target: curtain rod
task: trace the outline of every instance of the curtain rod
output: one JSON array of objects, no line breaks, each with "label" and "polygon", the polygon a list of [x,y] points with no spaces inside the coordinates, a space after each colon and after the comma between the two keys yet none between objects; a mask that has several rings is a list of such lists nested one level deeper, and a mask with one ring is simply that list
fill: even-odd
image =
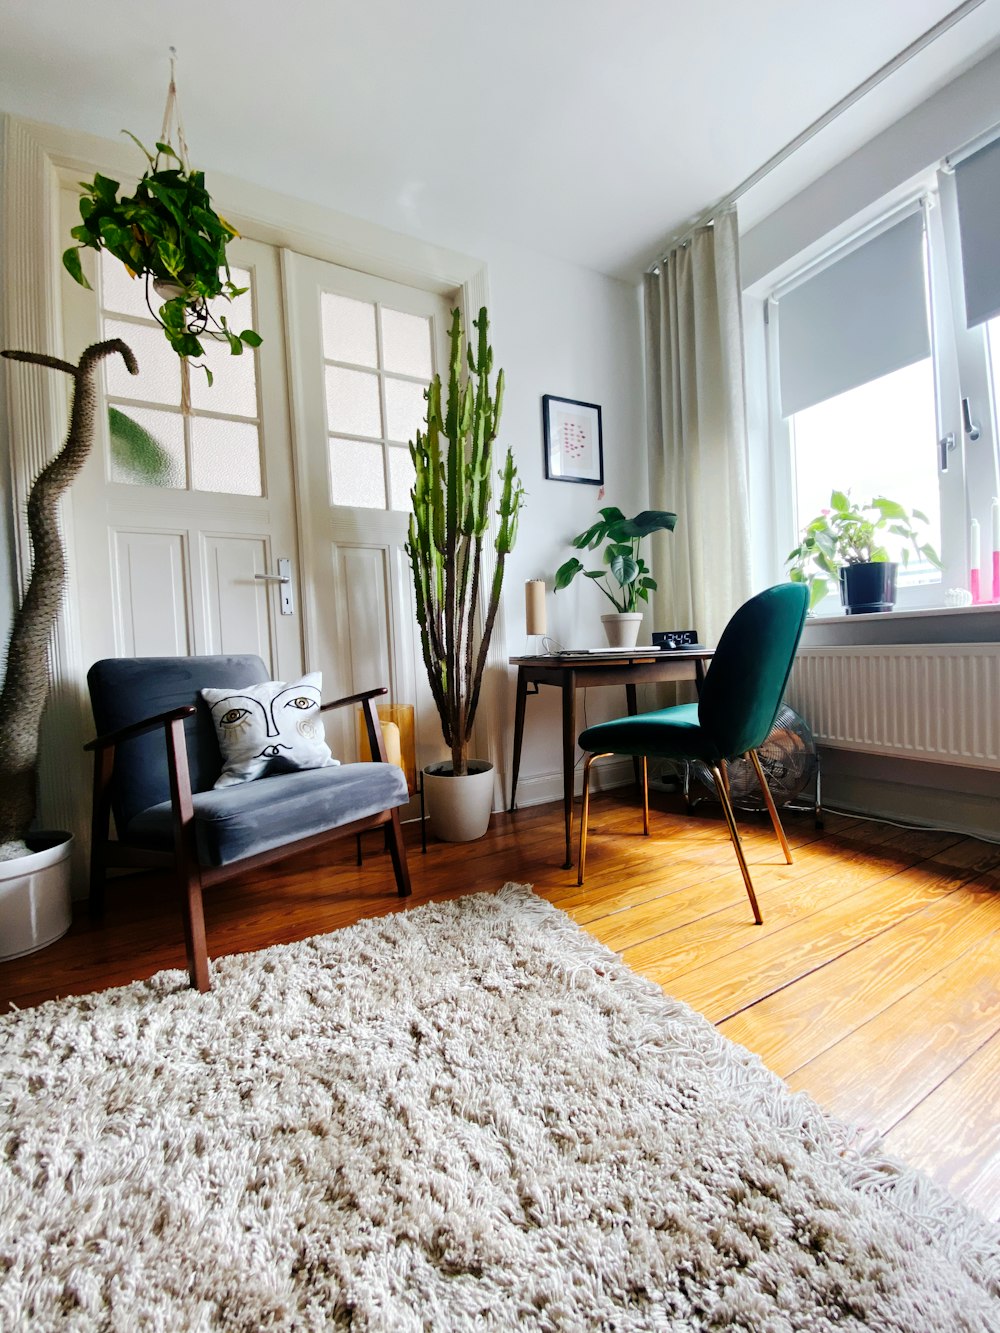
[{"label": "curtain rod", "polygon": [[648,265],[646,272],[651,274],[665,261],[671,250],[689,238],[698,229],[711,223],[714,217],[733,205],[746,193],[847,110],[961,20],[980,6],[985,0],[965,0],[848,93],[712,206],[697,217],[695,221],[661,245],[659,256]]}]

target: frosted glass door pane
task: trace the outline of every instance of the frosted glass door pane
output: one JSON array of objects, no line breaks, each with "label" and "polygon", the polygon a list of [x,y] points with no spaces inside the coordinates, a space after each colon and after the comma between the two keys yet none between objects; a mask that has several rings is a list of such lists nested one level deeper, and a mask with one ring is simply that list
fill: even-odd
[{"label": "frosted glass door pane", "polygon": [[[100,261],[100,286],[102,306],[108,310],[148,319],[153,317],[146,300],[146,278],[130,276],[124,265],[117,260],[102,254]],[[150,286],[150,303],[155,311],[161,302]]]},{"label": "frosted glass door pane", "polygon": [[331,497],[333,503],[338,505],[376,509],[386,509],[386,497],[382,447],[377,444],[333,437],[330,441]]},{"label": "frosted glass door pane", "polygon": [[415,479],[415,469],[408,449],[391,446],[388,450],[390,486],[390,509],[405,512],[412,512],[411,492]]},{"label": "frosted glass door pane", "polygon": [[386,371],[430,379],[432,374],[431,347],[431,327],[429,318],[383,308],[381,312],[383,345],[383,367]]},{"label": "frosted glass door pane", "polygon": [[184,444],[183,417],[178,413],[164,412],[130,406],[109,408],[109,425],[111,452],[111,478],[114,482],[179,489],[186,488],[186,468]]},{"label": "frosted glass door pane", "polygon": [[373,304],[330,293],[323,292],[321,300],[324,357],[329,360],[348,362],[373,368],[377,366],[377,354],[375,308]]},{"label": "frosted glass door pane", "polygon": [[325,371],[327,400],[328,428],[331,433],[356,434],[379,438],[382,433],[377,376],[369,373],[328,366]]},{"label": "frosted glass door pane", "polygon": [[[192,407],[197,410],[204,410],[254,418],[258,415],[256,384],[256,359],[254,351],[247,347],[241,355],[233,356],[228,343],[203,336],[201,340],[205,353],[204,357],[190,366],[190,395]],[[205,364],[213,374],[214,382],[210,387],[205,372],[198,367]]]},{"label": "frosted glass door pane", "polygon": [[425,386],[419,383],[387,378],[385,384],[387,427],[387,439],[409,442],[415,438],[417,429],[423,425],[426,411]]},{"label": "frosted glass door pane", "polygon": [[121,338],[136,356],[139,373],[133,377],[129,372],[121,356],[116,354],[105,359],[107,392],[110,396],[141,400],[175,406],[180,405],[180,360],[167,341],[163,331],[156,325],[141,325],[110,319],[104,319],[104,335],[106,339]]},{"label": "frosted glass door pane", "polygon": [[256,425],[195,416],[191,419],[192,467],[192,486],[197,490],[256,496],[262,495],[259,437]]}]

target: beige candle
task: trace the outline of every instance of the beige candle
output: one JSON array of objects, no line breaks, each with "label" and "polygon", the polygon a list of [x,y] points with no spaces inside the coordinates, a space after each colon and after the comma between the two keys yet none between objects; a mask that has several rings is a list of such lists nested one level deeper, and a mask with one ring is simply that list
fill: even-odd
[{"label": "beige candle", "polygon": [[388,762],[402,767],[401,758],[401,750],[400,727],[393,721],[381,721],[380,724]]},{"label": "beige candle", "polygon": [[545,580],[535,579],[526,581],[525,588],[525,630],[528,635],[544,635],[547,631],[546,617],[545,586]]}]

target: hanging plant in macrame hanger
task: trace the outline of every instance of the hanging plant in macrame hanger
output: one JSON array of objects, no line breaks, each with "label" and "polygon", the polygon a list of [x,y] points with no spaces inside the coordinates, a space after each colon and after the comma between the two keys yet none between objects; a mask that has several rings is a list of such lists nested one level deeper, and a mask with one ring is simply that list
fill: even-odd
[{"label": "hanging plant in macrame hanger", "polygon": [[[81,265],[80,249],[103,250],[122,262],[132,277],[145,283],[145,302],[177,355],[189,362],[204,355],[203,337],[227,341],[233,356],[260,345],[262,337],[251,328],[236,333],[223,315],[214,314],[211,303],[220,298],[230,301],[247,291],[233,284],[225,248],[239,233],[215,211],[205,185],[203,172],[191,169],[178,103],[175,78],[176,50],[170,47],[170,79],[160,138],[152,154],[135,135],[125,131],[147,158],[148,166],[132,195],[119,194],[119,183],[98,173],[91,184],[81,182],[80,222],[70,233],[79,244],[64,251],[63,264],[78,284],[90,287]],[[213,377],[207,365],[201,364],[210,385]]]}]

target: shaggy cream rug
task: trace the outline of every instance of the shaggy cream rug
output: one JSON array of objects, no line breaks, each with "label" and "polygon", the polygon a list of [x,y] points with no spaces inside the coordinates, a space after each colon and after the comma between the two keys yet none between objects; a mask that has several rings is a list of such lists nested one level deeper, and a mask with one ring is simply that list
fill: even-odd
[{"label": "shaggy cream rug", "polygon": [[668,999],[523,886],[370,920],[332,934],[214,963],[214,992],[196,995],[178,971],[85,999],[53,1002],[0,1021],[0,1329],[103,1329],[610,1330],[997,1330],[1000,1326],[1000,1250],[996,1231],[925,1179],[853,1146],[849,1134],[686,1007]]}]

